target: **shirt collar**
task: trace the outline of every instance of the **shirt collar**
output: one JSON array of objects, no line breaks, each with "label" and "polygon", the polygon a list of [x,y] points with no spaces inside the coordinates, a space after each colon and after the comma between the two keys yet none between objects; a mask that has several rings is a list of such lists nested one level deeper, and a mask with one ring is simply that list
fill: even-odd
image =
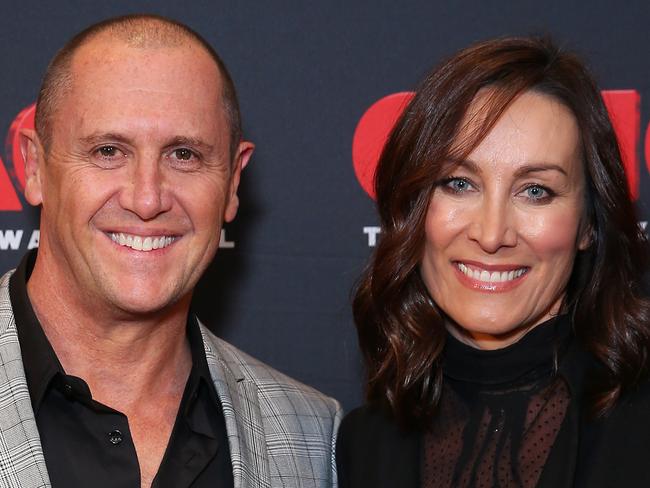
[{"label": "shirt collar", "polygon": [[216,405],[220,405],[216,391],[210,373],[206,358],[203,340],[199,324],[195,314],[190,312],[188,319],[187,326],[187,335],[192,358],[192,368],[188,379],[187,388],[191,396],[190,401],[186,403],[186,414],[193,405],[196,398],[199,394],[199,388],[207,388],[211,399],[213,399]]},{"label": "shirt collar", "polygon": [[50,382],[59,373],[65,373],[35,314],[27,292],[27,282],[33,269],[37,253],[33,250],[25,255],[9,281],[9,293],[16,324],[25,374],[34,412],[37,413]]}]

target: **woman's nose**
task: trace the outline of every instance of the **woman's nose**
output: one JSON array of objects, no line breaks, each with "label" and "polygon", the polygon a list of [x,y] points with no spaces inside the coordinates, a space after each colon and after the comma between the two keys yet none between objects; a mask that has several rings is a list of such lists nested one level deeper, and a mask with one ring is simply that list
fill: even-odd
[{"label": "woman's nose", "polygon": [[491,254],[496,253],[501,247],[514,247],[517,243],[517,232],[515,226],[513,212],[510,202],[505,199],[498,199],[489,197],[484,199],[478,210],[475,214],[468,232],[468,237],[475,242],[486,252]]}]

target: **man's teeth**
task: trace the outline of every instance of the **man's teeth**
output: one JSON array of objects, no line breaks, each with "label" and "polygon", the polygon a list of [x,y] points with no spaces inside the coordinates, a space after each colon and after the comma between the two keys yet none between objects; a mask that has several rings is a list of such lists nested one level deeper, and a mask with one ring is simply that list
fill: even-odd
[{"label": "man's teeth", "polygon": [[167,236],[148,236],[144,237],[140,236],[121,233],[110,233],[111,240],[117,244],[140,251],[148,251],[165,248],[171,244],[175,239],[175,237]]},{"label": "man's teeth", "polygon": [[458,269],[467,276],[472,279],[484,282],[491,282],[491,283],[512,281],[527,272],[527,268],[520,268],[515,270],[499,272],[497,271],[490,272],[486,270],[471,269],[467,266],[461,263],[457,263]]}]

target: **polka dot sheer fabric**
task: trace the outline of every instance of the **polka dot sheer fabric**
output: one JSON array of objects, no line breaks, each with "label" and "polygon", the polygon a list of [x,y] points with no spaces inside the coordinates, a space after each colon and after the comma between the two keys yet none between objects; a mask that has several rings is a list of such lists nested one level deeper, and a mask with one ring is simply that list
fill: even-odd
[{"label": "polka dot sheer fabric", "polygon": [[424,436],[423,448],[422,477],[424,488],[479,488],[512,487],[531,488],[537,485],[566,415],[570,399],[569,389],[562,377],[546,372],[537,371],[513,384],[489,385],[446,379],[438,412],[430,428]]},{"label": "polka dot sheer fabric", "polygon": [[424,434],[421,452],[421,479],[423,488],[531,488],[539,486],[541,478],[543,484],[552,486],[565,471],[562,466],[570,448],[565,419],[569,419],[571,396],[565,375],[560,372],[559,364],[572,341],[571,326],[567,316],[561,315],[536,326],[517,342],[501,349],[481,350],[448,335],[441,364],[444,377],[441,398],[434,416]]}]

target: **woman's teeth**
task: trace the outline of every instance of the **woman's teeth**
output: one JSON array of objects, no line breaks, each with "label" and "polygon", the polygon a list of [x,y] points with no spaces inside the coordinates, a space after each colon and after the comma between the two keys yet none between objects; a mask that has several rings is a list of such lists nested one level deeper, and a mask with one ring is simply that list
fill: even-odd
[{"label": "woman's teeth", "polygon": [[468,277],[482,282],[491,283],[504,282],[511,281],[521,276],[527,272],[528,268],[521,268],[500,272],[496,271],[490,272],[486,270],[473,269],[462,263],[456,263],[459,270]]}]

